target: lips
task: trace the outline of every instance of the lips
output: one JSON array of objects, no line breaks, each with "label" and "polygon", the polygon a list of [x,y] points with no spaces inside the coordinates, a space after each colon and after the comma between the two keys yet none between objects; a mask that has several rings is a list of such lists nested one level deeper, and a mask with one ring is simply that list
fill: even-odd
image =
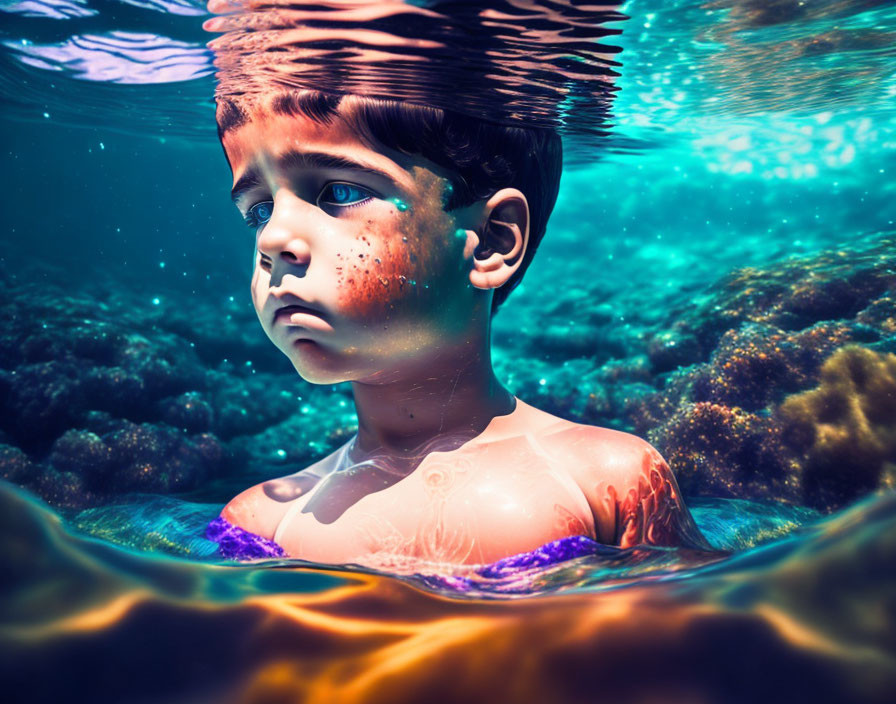
[{"label": "lips", "polygon": [[310,307],[303,305],[291,304],[280,308],[275,312],[274,319],[275,322],[279,320],[290,320],[294,314],[301,313],[312,315],[316,317],[322,317],[320,312]]}]

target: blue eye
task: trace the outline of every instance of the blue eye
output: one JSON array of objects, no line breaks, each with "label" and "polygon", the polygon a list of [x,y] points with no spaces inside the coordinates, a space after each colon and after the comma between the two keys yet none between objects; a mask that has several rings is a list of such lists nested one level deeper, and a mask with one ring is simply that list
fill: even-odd
[{"label": "blue eye", "polygon": [[264,201],[256,204],[249,208],[245,217],[247,225],[255,229],[268,222],[272,215],[273,211],[273,202],[269,201]]},{"label": "blue eye", "polygon": [[346,183],[337,182],[335,183],[327,184],[321,192],[318,198],[318,205],[352,206],[361,204],[371,199],[373,195],[371,192],[361,187]]}]

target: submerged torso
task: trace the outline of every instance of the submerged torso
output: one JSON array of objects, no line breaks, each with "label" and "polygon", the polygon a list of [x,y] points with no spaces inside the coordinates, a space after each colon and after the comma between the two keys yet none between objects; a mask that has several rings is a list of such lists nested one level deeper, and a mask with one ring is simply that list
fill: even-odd
[{"label": "submerged torso", "polygon": [[566,469],[573,460],[569,440],[577,425],[554,417],[524,404],[508,416],[497,417],[481,435],[453,450],[430,452],[408,473],[381,457],[354,464],[351,460],[351,441],[305,471],[262,485],[264,495],[256,509],[274,511],[279,518],[268,524],[270,535],[291,557],[326,563],[355,563],[376,568],[398,570],[423,563],[482,564],[533,549],[548,542],[572,535],[596,536],[593,516],[584,494]]}]

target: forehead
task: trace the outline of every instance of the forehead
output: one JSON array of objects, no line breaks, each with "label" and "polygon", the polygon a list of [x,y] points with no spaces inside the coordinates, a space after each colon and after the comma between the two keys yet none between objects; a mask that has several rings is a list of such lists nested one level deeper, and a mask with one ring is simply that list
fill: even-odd
[{"label": "forehead", "polygon": [[246,112],[248,119],[223,133],[221,140],[236,179],[247,169],[263,163],[276,163],[277,159],[285,154],[299,152],[334,155],[387,173],[400,185],[412,187],[411,172],[415,166],[425,166],[423,158],[410,156],[385,147],[374,147],[363,141],[355,128],[340,115],[333,115],[329,122],[320,122],[302,115],[283,115],[266,108],[255,108]]}]

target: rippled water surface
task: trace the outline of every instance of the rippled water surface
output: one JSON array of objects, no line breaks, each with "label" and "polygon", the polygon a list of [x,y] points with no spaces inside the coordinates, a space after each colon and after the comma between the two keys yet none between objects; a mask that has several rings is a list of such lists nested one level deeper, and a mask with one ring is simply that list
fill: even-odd
[{"label": "rippled water surface", "polygon": [[[205,5],[191,0],[0,0],[0,57],[6,214],[0,259],[3,331],[0,336],[0,495],[4,556],[0,672],[13,701],[374,701],[891,702],[896,688],[896,269],[893,265],[896,210],[896,8],[872,0],[643,2],[555,13],[553,4],[501,3],[515,17],[491,32],[499,83],[523,75],[499,114],[510,120],[515,103],[562,130],[568,155],[557,206],[532,268],[493,322],[495,372],[518,397],[557,416],[645,436],[666,456],[715,556],[665,549],[607,549],[559,564],[491,577],[475,576],[463,592],[428,573],[399,578],[354,567],[279,561],[239,564],[222,559],[203,528],[244,487],[308,464],[342,444],[356,430],[350,388],[306,385],[262,335],[247,293],[251,239],[229,202],[230,175],[215,137],[213,60]],[[567,30],[569,56],[519,61],[546,33],[598,11],[613,33]],[[426,36],[449,47],[476,3],[415,2],[413,8],[452,15],[453,23],[434,23]],[[411,24],[375,19],[407,56]],[[474,115],[490,105],[469,85],[457,105]],[[394,56],[383,58],[379,79],[410,81]],[[562,74],[571,96],[556,104]]]}]

